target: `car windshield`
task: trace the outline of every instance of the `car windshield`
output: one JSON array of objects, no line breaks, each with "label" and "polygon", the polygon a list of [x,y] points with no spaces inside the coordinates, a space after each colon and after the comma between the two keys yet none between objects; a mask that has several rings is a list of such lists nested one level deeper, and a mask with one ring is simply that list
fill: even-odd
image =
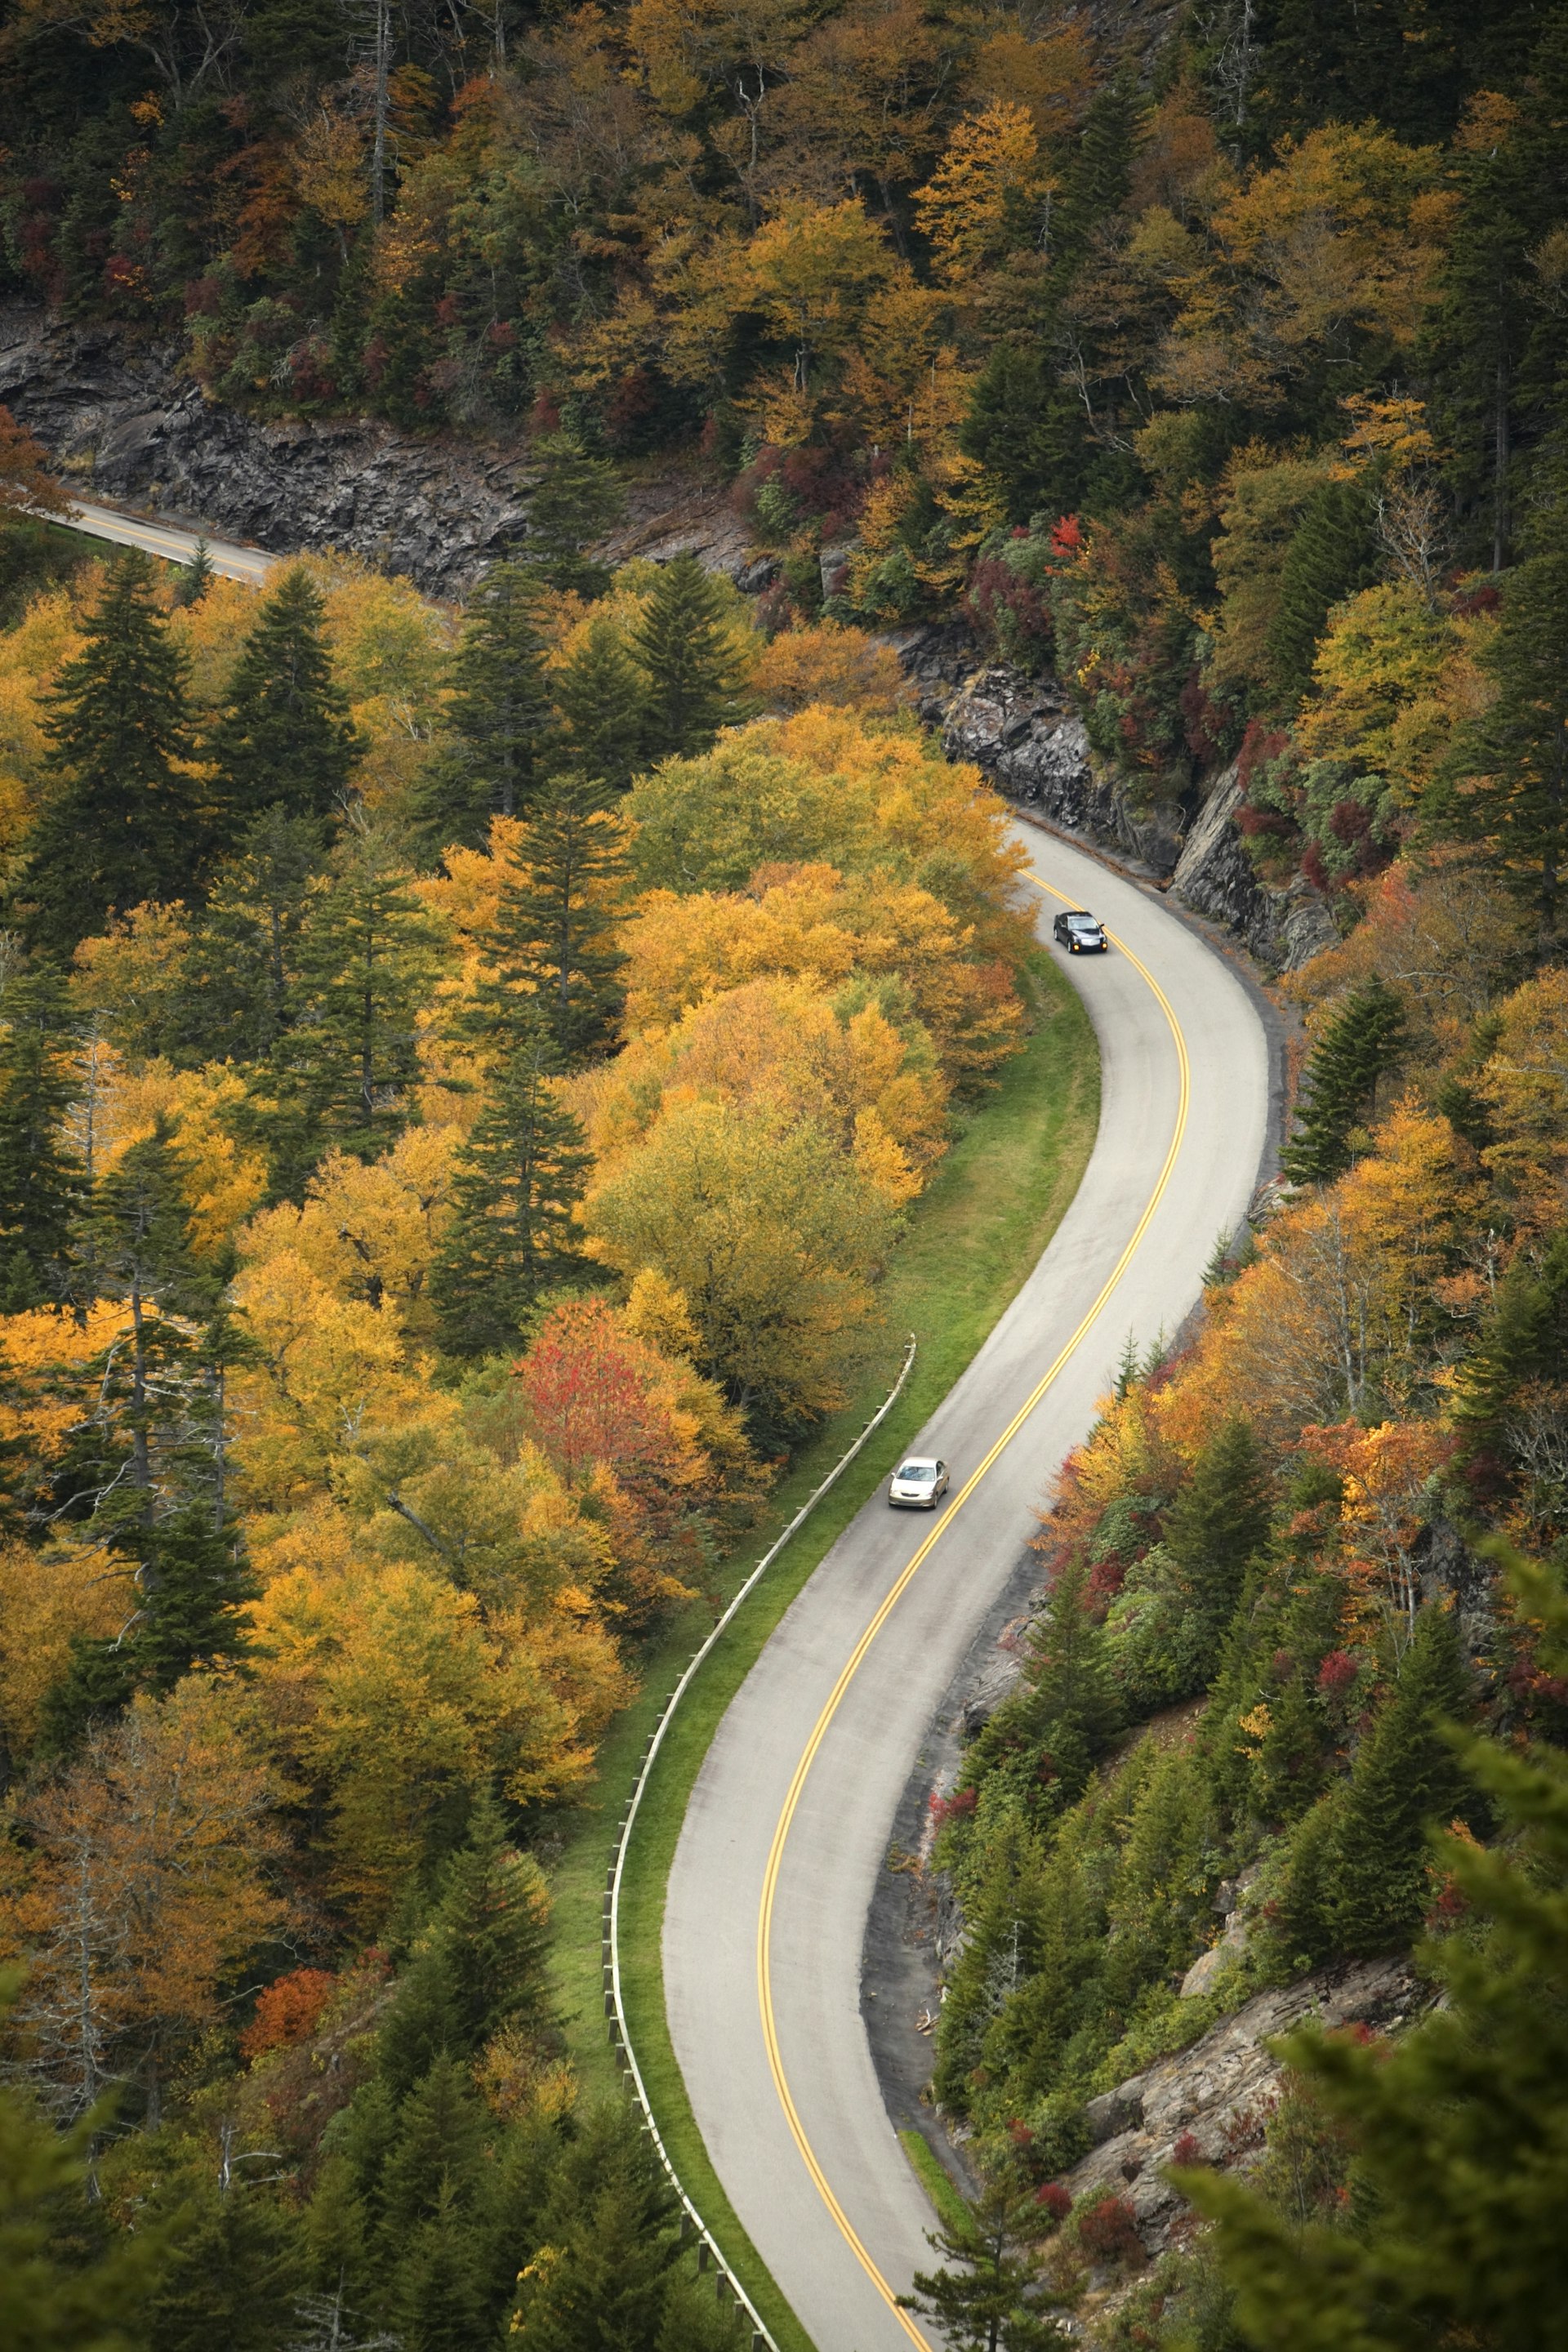
[{"label": "car windshield", "polygon": [[929,1461],[912,1461],[902,1465],[895,1475],[901,1481],[911,1483],[931,1483],[936,1475],[936,1465]]},{"label": "car windshield", "polygon": [[1097,919],[1086,914],[1075,914],[1068,918],[1068,927],[1089,930],[1098,930],[1100,926]]}]

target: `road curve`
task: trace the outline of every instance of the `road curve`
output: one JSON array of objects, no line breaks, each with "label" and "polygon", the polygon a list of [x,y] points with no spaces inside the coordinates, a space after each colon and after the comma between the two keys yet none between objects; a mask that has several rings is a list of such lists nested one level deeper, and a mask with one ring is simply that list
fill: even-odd
[{"label": "road curve", "polygon": [[1027,1282],[916,1444],[950,1462],[956,1505],[934,1520],[890,1512],[879,1493],[844,1532],[778,1627],[724,1717],[694,1789],[668,1883],[663,1940],[665,1995],[674,2045],[706,2147],[742,2222],[820,2352],[908,2352],[929,2336],[892,2303],[928,2258],[931,2211],[890,2128],[860,2015],[859,1978],[866,1918],[898,1805],[931,1722],[984,1617],[1016,1568],[1050,1475],[1088,1429],[1131,1329],[1142,1342],[1176,1328],[1194,1303],[1217,1233],[1238,1223],[1255,1187],[1267,1135],[1270,1069],[1263,1023],[1234,970],[1157,899],[1067,845],[1027,832],[1043,937],[1063,899],[1100,914],[1119,942],[1111,955],[1068,964],[1089,1010],[1102,1053],[1102,1108],[1097,1141],[1080,1192]]},{"label": "road curve", "polygon": [[[153,521],[91,503],[72,501],[66,520],[69,527],[123,546],[134,547],[170,562],[188,563],[198,543],[199,533],[173,524]],[[255,548],[218,539],[206,540],[208,560],[215,573],[258,586],[263,585],[273,570],[283,559]]]}]

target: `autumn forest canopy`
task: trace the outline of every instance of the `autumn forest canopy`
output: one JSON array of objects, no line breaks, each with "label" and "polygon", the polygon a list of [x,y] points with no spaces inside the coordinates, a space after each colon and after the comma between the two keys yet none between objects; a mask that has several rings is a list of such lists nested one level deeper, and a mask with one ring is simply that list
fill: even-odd
[{"label": "autumn forest canopy", "polygon": [[[891,0],[635,0],[628,8],[10,0],[0,13],[0,291],[174,357],[206,399],[268,419],[366,415],[525,456],[528,529],[458,610],[336,553],[281,564],[262,591],[51,534],[47,452],[0,416],[0,2242],[27,2344],[85,2352],[465,2352],[513,2338],[558,2352],[700,2352],[738,2340],[695,2273],[644,2136],[585,2092],[550,1966],[553,1876],[614,1730],[674,1623],[710,1612],[783,1469],[885,1360],[884,1283],[944,1160],[1052,1011],[999,798],[920,726],[890,631],[941,620],[1027,680],[1054,679],[1122,805],[1180,828],[1223,790],[1253,879],[1335,942],[1277,982],[1300,1045],[1283,1187],[1216,1251],[1182,1343],[1142,1333],[1051,1495],[1020,1683],[971,1739],[931,1828],[965,1925],[931,2043],[935,2098],[963,2132],[982,2192],[920,2292],[959,2344],[1036,2347],[1072,2324],[1104,2352],[1525,2352],[1561,2298],[1568,1615],[1568,10],[1539,0],[1215,0],[1143,29],[1131,10]],[[1295,2039],[1278,2099],[1243,2129],[1158,2150],[1188,2203],[1172,2248],[1151,2260],[1134,2184],[1067,2185],[1092,2141],[1087,2104],[1274,1990],[1360,1960],[1408,1969],[1402,2032]],[[769,581],[748,597],[696,562],[606,560],[633,490],[672,475],[729,497]]]}]

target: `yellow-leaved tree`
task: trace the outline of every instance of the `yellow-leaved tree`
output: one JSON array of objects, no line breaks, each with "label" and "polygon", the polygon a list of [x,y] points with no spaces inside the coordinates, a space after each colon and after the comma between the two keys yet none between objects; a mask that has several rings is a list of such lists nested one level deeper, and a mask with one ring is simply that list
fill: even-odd
[{"label": "yellow-leaved tree", "polygon": [[872,1282],[883,1265],[896,1223],[885,1194],[817,1129],[768,1101],[736,1104],[695,1099],[666,1109],[646,1141],[585,1202],[585,1221],[593,1251],[628,1279],[650,1266],[683,1294],[699,1337],[699,1362],[740,1406],[784,1427],[840,1406],[878,1324]]}]

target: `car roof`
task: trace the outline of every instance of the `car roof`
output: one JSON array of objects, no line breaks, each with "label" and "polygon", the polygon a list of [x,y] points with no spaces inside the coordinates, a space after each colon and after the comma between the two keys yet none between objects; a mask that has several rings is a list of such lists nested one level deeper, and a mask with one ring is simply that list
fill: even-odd
[{"label": "car roof", "polygon": [[1089,924],[1100,929],[1100,919],[1086,910],[1071,910],[1065,915],[1064,919],[1068,924],[1077,923]]},{"label": "car roof", "polygon": [[937,1465],[937,1457],[923,1457],[910,1456],[906,1458],[900,1467],[906,1469],[935,1468]]}]

